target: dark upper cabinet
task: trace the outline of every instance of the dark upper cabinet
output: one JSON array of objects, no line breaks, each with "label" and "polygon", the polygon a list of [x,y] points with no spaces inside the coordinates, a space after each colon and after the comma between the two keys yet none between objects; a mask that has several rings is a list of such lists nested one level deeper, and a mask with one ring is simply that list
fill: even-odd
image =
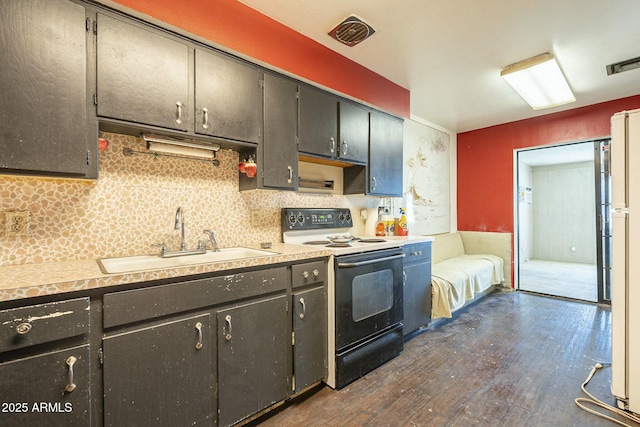
[{"label": "dark upper cabinet", "polygon": [[0,172],[15,173],[66,175],[93,178],[97,176],[97,129],[95,125],[91,126],[87,117],[87,45],[87,38],[92,36],[86,29],[86,12],[82,5],[63,0],[25,0],[21,1],[1,0],[0,8]]},{"label": "dark upper cabinet", "polygon": [[264,79],[264,139],[260,150],[262,154],[262,174],[263,186],[267,188],[276,188],[294,190],[298,188],[298,155],[296,149],[297,125],[297,113],[298,105],[297,94],[298,86],[296,82],[287,78],[271,74],[265,72]]},{"label": "dark upper cabinet", "polygon": [[261,72],[258,68],[218,53],[195,48],[195,133],[254,143],[259,144],[262,124],[262,101]]},{"label": "dark upper cabinet", "polygon": [[128,22],[99,13],[97,31],[97,112],[98,116],[183,131],[189,130],[193,106],[190,97],[190,47],[186,42],[150,28],[132,22]]},{"label": "dark upper cabinet", "polygon": [[368,195],[401,196],[403,191],[403,121],[392,117],[372,112],[370,116],[370,137],[368,171],[369,180],[368,185]]},{"label": "dark upper cabinet", "polygon": [[361,163],[366,163],[368,154],[369,132],[369,115],[368,110],[361,106],[347,101],[340,101],[339,106],[339,145],[338,143],[339,159]]},{"label": "dark upper cabinet", "polygon": [[305,85],[300,85],[299,104],[299,134],[298,149],[300,153],[333,158],[338,156],[338,116],[337,112],[338,98],[334,95],[316,88]]}]

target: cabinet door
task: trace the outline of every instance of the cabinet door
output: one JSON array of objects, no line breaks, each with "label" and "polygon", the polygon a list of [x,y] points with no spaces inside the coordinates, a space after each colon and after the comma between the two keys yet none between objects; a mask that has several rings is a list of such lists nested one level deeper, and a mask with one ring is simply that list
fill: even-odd
[{"label": "cabinet door", "polygon": [[270,74],[264,74],[264,94],[265,98],[264,113],[264,138],[262,152],[263,187],[297,190],[298,164],[298,157],[296,149],[297,121],[297,84],[290,79]]},{"label": "cabinet door", "polygon": [[189,47],[186,43],[154,30],[145,28],[137,24],[126,22],[98,13],[97,58],[97,112],[99,116],[179,130],[187,130],[191,119],[189,93]]},{"label": "cabinet door", "polygon": [[403,188],[403,121],[375,113],[370,113],[370,138],[368,172],[369,177],[368,188],[368,195],[402,196]]},{"label": "cabinet door", "polygon": [[305,153],[327,157],[337,157],[338,105],[338,98],[332,94],[306,85],[300,85],[299,114],[299,145],[298,149],[301,153]]},{"label": "cabinet door", "polygon": [[317,288],[293,294],[293,308],[294,350],[293,363],[295,382],[295,392],[299,392],[311,385],[323,379],[326,375],[326,344],[327,340],[326,331],[327,326],[326,319],[327,308],[325,298],[324,288]]},{"label": "cabinet door", "polygon": [[104,425],[117,427],[124,426],[147,426],[151,424],[161,426],[210,426],[214,424],[214,389],[213,350],[210,335],[210,314],[163,323],[152,327],[133,330],[105,337],[103,341],[104,363],[103,371],[104,391]]},{"label": "cabinet door", "polygon": [[369,139],[369,115],[368,111],[356,104],[345,101],[341,101],[339,104],[340,119],[339,124],[340,129],[339,134],[339,146],[338,150],[340,159],[357,162],[365,164],[367,162]]},{"label": "cabinet door", "polygon": [[404,270],[404,336],[429,323],[431,319],[431,262],[405,265]]},{"label": "cabinet door", "polygon": [[287,397],[289,386],[291,339],[291,328],[286,294],[280,296],[218,311],[217,315],[218,331],[218,368],[219,426],[229,426]]},{"label": "cabinet door", "polygon": [[202,134],[255,143],[260,141],[260,130],[262,126],[262,100],[261,73],[258,68],[220,54],[195,49],[195,97],[196,113],[195,132]]},{"label": "cabinet door", "polygon": [[[89,147],[93,147],[93,156],[97,149],[97,140],[89,142],[86,99],[87,81],[86,68],[87,50],[84,6],[64,0],[0,0],[0,116],[0,172],[16,170],[33,172],[69,174],[83,176],[89,174]],[[95,174],[98,165],[92,164]]]},{"label": "cabinet door", "polygon": [[61,426],[78,427],[91,425],[90,408],[90,366],[89,345],[75,347],[7,362],[0,364],[0,426],[23,426],[56,427]]}]

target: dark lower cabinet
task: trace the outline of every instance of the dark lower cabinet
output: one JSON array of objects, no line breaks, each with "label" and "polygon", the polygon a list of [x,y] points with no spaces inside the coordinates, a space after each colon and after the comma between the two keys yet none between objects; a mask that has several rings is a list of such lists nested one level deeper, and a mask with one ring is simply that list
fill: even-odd
[{"label": "dark lower cabinet", "polygon": [[19,173],[96,178],[97,174],[97,126],[89,124],[87,117],[87,38],[92,37],[86,29],[86,10],[82,5],[63,0],[0,0],[0,173]]},{"label": "dark lower cabinet", "polygon": [[228,426],[244,419],[288,397],[290,385],[291,330],[287,295],[282,295],[266,299],[259,300],[217,311],[218,372],[219,426]]},{"label": "dark lower cabinet", "polygon": [[295,292],[293,296],[293,324],[294,336],[293,369],[295,381],[293,393],[297,393],[325,378],[327,370],[326,361],[327,346],[326,331],[327,326],[326,317],[327,308],[324,287],[320,287],[303,291]]},{"label": "dark lower cabinet", "polygon": [[0,426],[24,426],[53,427],[63,426],[74,427],[88,427],[92,425],[90,413],[90,369],[89,344],[5,362],[0,364]]},{"label": "dark lower cabinet", "polygon": [[211,338],[210,315],[206,313],[197,316],[171,321],[148,327],[127,329],[122,332],[105,336],[103,342],[104,364],[103,368],[104,384],[104,425],[114,427],[129,426],[211,426],[215,424],[214,390],[215,378],[213,366],[213,356],[215,352]]},{"label": "dark lower cabinet", "polygon": [[403,271],[404,277],[404,293],[403,297],[404,305],[404,334],[405,336],[428,324],[431,320],[431,242],[403,246],[403,251],[405,255]]}]

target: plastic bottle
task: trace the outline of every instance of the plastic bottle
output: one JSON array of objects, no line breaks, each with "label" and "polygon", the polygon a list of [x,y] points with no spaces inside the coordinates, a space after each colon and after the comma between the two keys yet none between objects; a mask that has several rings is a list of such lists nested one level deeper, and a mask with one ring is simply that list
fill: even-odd
[{"label": "plastic bottle", "polygon": [[400,236],[408,236],[408,226],[407,222],[406,215],[404,208],[400,208],[400,218],[398,222],[398,226],[397,235]]},{"label": "plastic bottle", "polygon": [[379,206],[378,211],[378,221],[376,225],[375,234],[377,236],[385,236],[385,225],[383,220],[383,216],[384,208]]}]

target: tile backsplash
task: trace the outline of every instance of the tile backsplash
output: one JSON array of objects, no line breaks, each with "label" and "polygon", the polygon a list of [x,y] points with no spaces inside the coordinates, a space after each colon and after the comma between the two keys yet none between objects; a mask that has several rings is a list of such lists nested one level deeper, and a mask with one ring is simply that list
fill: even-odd
[{"label": "tile backsplash", "polygon": [[[217,154],[221,164],[217,167],[209,162],[143,155],[123,156],[123,148],[128,147],[136,151],[145,151],[145,144],[141,138],[109,133],[103,133],[111,144],[99,157],[99,180],[90,182],[14,176],[0,176],[0,265],[22,264],[154,253],[153,243],[166,242],[170,249],[178,249],[180,240],[179,231],[173,229],[176,209],[181,206],[185,216],[186,240],[189,247],[195,247],[199,239],[204,239],[203,229],[214,229],[221,246],[228,247],[281,240],[280,207],[352,207],[354,215],[354,225],[358,226],[357,209],[377,206],[380,200],[372,197],[300,193],[284,191],[256,190],[240,193],[238,189],[238,153],[221,149]],[[29,236],[7,236],[4,212],[29,210]]]}]

